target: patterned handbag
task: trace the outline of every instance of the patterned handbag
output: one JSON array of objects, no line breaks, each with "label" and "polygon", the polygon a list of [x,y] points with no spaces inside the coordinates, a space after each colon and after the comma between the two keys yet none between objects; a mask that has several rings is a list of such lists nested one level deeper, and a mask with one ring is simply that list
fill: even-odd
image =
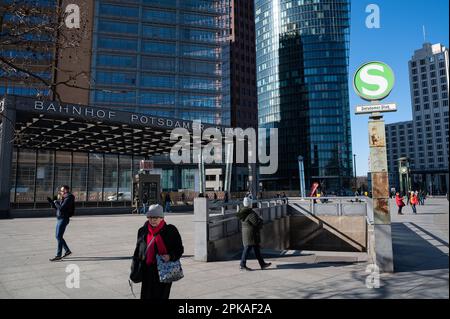
[{"label": "patterned handbag", "polygon": [[180,261],[179,260],[175,261],[171,261],[165,262],[161,256],[157,254],[157,265],[159,276],[160,282],[163,283],[170,283],[182,279],[184,276]]}]

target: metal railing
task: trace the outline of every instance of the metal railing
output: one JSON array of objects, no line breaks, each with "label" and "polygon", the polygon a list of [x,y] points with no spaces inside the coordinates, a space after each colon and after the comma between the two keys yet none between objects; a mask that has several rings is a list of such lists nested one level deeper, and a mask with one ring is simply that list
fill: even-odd
[{"label": "metal railing", "polygon": [[[368,212],[367,205],[367,197],[362,197],[360,196],[358,197],[290,197],[289,199],[291,203],[299,205],[307,202],[308,211],[307,212],[312,215],[325,214],[339,216],[347,216],[356,215],[360,216],[364,214],[366,217]],[[362,210],[357,208],[363,206]],[[330,207],[335,207],[335,209],[330,209]],[[336,213],[329,213],[334,211]]]}]

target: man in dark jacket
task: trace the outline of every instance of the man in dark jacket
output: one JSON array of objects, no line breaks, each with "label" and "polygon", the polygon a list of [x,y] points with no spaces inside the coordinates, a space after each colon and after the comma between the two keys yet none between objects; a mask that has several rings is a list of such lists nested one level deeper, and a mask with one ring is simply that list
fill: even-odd
[{"label": "man in dark jacket", "polygon": [[[60,200],[55,200],[53,201],[49,198],[47,198],[51,205],[56,211],[57,222],[56,227],[56,238],[58,243],[56,256],[49,261],[58,261],[65,257],[71,255],[72,253],[63,237],[65,232],[66,228],[70,221],[70,217],[72,217],[74,213],[75,207],[75,199],[74,195],[70,193],[70,186],[65,185],[60,188]],[[65,253],[62,257],[62,250],[64,247]]]},{"label": "man in dark jacket", "polygon": [[263,226],[263,220],[259,216],[252,208],[252,201],[250,198],[246,197],[243,202],[244,208],[241,209],[237,215],[237,217],[241,220],[242,224],[242,236],[244,248],[240,264],[240,269],[242,270],[251,271],[252,269],[246,266],[246,263],[250,250],[253,249],[256,257],[260,265],[261,269],[268,268],[272,263],[265,263],[261,255],[260,250],[260,232]]}]

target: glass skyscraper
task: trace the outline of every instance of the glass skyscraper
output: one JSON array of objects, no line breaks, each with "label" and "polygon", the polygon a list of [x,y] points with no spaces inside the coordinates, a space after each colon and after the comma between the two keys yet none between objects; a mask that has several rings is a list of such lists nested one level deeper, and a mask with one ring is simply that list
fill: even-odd
[{"label": "glass skyscraper", "polygon": [[228,43],[230,0],[97,0],[95,4],[94,33],[92,47],[91,76],[94,81],[90,101],[94,105],[115,107],[153,115],[195,120],[217,124],[230,125],[230,96],[229,41]]},{"label": "glass skyscraper", "polygon": [[350,187],[352,172],[352,151],[348,84],[350,8],[349,0],[255,0],[257,75],[259,119],[259,128],[279,128],[279,169],[275,175],[259,177],[264,189],[299,189],[299,172],[298,157],[302,155],[304,159],[306,186],[307,190],[315,182],[319,182],[322,189],[328,192],[337,192]]}]

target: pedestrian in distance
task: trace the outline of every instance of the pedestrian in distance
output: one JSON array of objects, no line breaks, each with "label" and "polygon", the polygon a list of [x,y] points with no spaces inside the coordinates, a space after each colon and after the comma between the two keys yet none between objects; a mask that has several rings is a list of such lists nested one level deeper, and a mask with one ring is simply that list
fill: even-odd
[{"label": "pedestrian in distance", "polygon": [[269,267],[272,263],[266,263],[261,255],[260,248],[261,237],[260,233],[263,226],[263,221],[261,217],[252,209],[252,200],[246,196],[243,201],[243,208],[238,212],[237,217],[241,220],[242,226],[242,237],[244,249],[242,255],[240,263],[240,270],[250,271],[254,270],[248,267],[247,266],[247,259],[250,252],[252,248],[258,261],[261,269],[263,270]]},{"label": "pedestrian in distance", "polygon": [[425,203],[425,192],[422,190],[420,190],[419,195],[419,204],[423,206]]},{"label": "pedestrian in distance", "polygon": [[403,201],[403,197],[399,195],[401,194],[397,192],[395,198],[398,209],[398,213],[399,215],[403,215],[402,210],[405,205],[405,203]]},{"label": "pedestrian in distance", "polygon": [[[70,193],[70,186],[64,185],[60,187],[58,200],[52,200],[49,196],[47,199],[52,207],[56,210],[57,223],[56,224],[56,232],[55,236],[57,241],[57,251],[55,257],[51,258],[50,261],[58,261],[72,254],[72,253],[64,239],[64,234],[72,216],[74,215],[75,209],[75,199],[74,195]],[[63,248],[66,254],[62,255]]]},{"label": "pedestrian in distance", "polygon": [[412,192],[408,192],[407,190],[406,195],[407,199],[406,200],[406,205],[408,206],[410,203],[410,199],[411,201],[410,196]]},{"label": "pedestrian in distance", "polygon": [[283,192],[282,197],[283,203],[286,204],[288,203],[288,198],[285,192]]},{"label": "pedestrian in distance", "polygon": [[142,199],[142,214],[146,214],[146,212],[148,205],[148,197],[147,193],[144,193]]},{"label": "pedestrian in distance", "polygon": [[417,210],[416,206],[417,206],[419,202],[418,197],[414,192],[411,192],[410,201],[411,206],[414,214],[417,214]]},{"label": "pedestrian in distance", "polygon": [[171,212],[171,203],[172,201],[169,193],[166,193],[164,201],[165,203],[165,212]]},{"label": "pedestrian in distance", "polygon": [[184,252],[181,236],[175,226],[170,224],[165,224],[163,207],[158,204],[150,206],[146,215],[148,219],[142,227],[138,230],[136,247],[134,253],[133,258],[141,260],[145,259],[141,288],[141,299],[154,299],[158,300],[169,299],[172,283],[161,283],[159,279],[159,275],[156,256],[160,255],[165,262],[179,260]]}]

